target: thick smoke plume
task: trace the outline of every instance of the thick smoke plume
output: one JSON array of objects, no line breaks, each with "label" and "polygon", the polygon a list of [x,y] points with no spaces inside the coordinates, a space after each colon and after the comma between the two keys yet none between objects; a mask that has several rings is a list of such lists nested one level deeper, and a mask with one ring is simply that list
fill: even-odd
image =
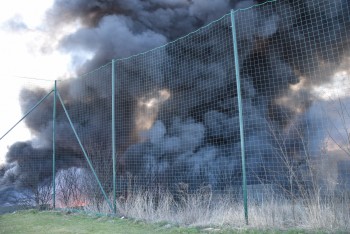
[{"label": "thick smoke plume", "polygon": [[[229,17],[186,38],[159,50],[157,56],[150,54],[117,63],[117,124],[118,176],[133,175],[142,185],[163,184],[171,187],[180,182],[189,183],[191,188],[209,184],[218,191],[241,183],[241,171],[238,105],[234,68],[231,27]],[[238,13],[236,17],[243,104],[248,178],[248,183],[270,183],[276,181],[286,181],[284,167],[286,161],[305,166],[306,144],[312,145],[317,139],[311,139],[309,132],[317,131],[319,122],[308,118],[308,110],[312,103],[311,87],[321,85],[329,81],[349,50],[350,40],[350,3],[346,0],[327,1],[323,0],[281,0]],[[78,30],[60,40],[60,49],[71,54],[78,75],[90,71],[118,57],[126,57],[162,45],[199,28],[234,9],[248,7],[265,1],[227,0],[204,1],[200,0],[152,0],[148,1],[136,0],[129,1],[111,0],[79,0],[73,1],[57,0],[48,12],[48,24],[53,35],[68,24],[80,24]],[[110,110],[111,97],[109,91],[100,87],[110,87],[110,79],[91,80],[82,78],[60,82],[59,92],[66,98],[68,109],[73,110],[80,108],[89,112],[84,116],[73,116],[74,123],[79,129],[83,142],[87,145],[93,143],[103,149],[103,153],[90,155],[93,161],[99,156],[104,158],[101,162],[110,163],[110,128],[111,116],[105,112]],[[38,183],[50,177],[52,126],[52,108],[50,100],[25,121],[27,126],[34,132],[41,143],[41,147],[34,147],[32,142],[19,142],[11,146],[7,155],[7,161],[15,166],[3,170],[2,184],[26,184],[24,180],[33,178],[39,174]],[[57,147],[60,154],[57,165],[59,169],[85,165],[83,156],[72,135],[66,135],[71,131],[63,111],[58,109]],[[43,94],[43,90],[24,90],[21,97],[24,111],[31,107]],[[27,170],[23,168],[39,161],[46,167]],[[86,54],[92,55],[88,60]]]}]

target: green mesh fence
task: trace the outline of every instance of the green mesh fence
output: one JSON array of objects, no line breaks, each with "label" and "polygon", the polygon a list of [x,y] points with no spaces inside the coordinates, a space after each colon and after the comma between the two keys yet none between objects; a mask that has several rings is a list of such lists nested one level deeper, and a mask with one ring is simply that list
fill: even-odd
[{"label": "green mesh fence", "polygon": [[[55,189],[50,188],[55,195],[55,206],[65,208],[82,208],[90,211],[106,213],[123,212],[132,216],[129,202],[138,194],[144,194],[145,198],[140,203],[152,202],[154,210],[159,207],[165,193],[171,197],[174,205],[170,210],[179,209],[190,201],[193,194],[201,194],[201,202],[209,209],[215,207],[223,197],[239,207],[240,222],[247,222],[253,211],[253,222],[260,223],[255,214],[266,216],[266,222],[272,225],[288,222],[303,224],[303,219],[296,216],[310,212],[306,205],[312,200],[323,201],[327,209],[327,199],[333,200],[332,207],[340,226],[345,225],[350,210],[339,209],[349,200],[350,186],[350,101],[349,97],[350,81],[348,72],[350,44],[350,19],[349,4],[344,1],[268,1],[263,4],[252,6],[247,1],[237,5],[237,9],[208,25],[163,46],[128,58],[116,59],[106,65],[79,78],[58,82],[55,137]],[[31,170],[47,171],[37,184],[44,183],[52,178],[52,160],[39,161],[44,155],[53,156],[40,145],[32,153],[39,159],[26,166]],[[52,124],[52,97],[49,101],[34,110],[44,115],[42,122]],[[280,220],[272,214],[279,211],[284,212]],[[38,132],[52,129],[34,127]],[[274,203],[267,211],[264,205]],[[53,139],[39,138],[47,140],[47,144]],[[209,198],[209,204],[202,201]]]},{"label": "green mesh fence", "polygon": [[[315,191],[326,190],[334,186],[334,180],[326,175],[331,170],[338,171],[337,178],[345,178],[350,177],[345,169],[337,170],[336,162],[341,159],[330,147],[336,143],[344,144],[332,137],[331,127],[334,119],[330,117],[329,110],[335,108],[343,114],[344,122],[333,127],[346,131],[339,135],[347,134],[348,124],[346,111],[349,106],[347,98],[338,93],[345,91],[349,84],[349,77],[342,65],[348,55],[349,43],[348,25],[349,21],[349,9],[342,8],[343,4],[338,4],[334,2],[311,3],[291,3],[292,8],[287,10],[282,3],[269,4],[236,14],[238,37],[238,45],[241,51],[240,58],[242,83],[246,82],[246,86],[242,86],[242,92],[248,94],[243,96],[243,107],[247,177],[248,186],[252,189],[251,193],[253,197],[257,194],[256,189],[272,190],[279,195],[295,197],[299,197]],[[324,170],[319,168],[322,164],[335,163],[335,167]],[[245,25],[246,21],[257,21],[252,30],[251,23]],[[348,158],[348,154],[344,152],[343,157]],[[343,105],[336,104],[338,100]]]},{"label": "green mesh fence", "polygon": [[[231,150],[229,142],[239,142],[239,136],[236,131],[239,127],[238,122],[227,125],[212,120],[218,108],[226,113],[233,111],[233,103],[228,102],[236,95],[235,86],[233,50],[229,16],[225,16],[220,20],[187,36],[156,50],[126,59],[116,60],[117,68],[118,92],[122,103],[117,103],[117,109],[130,116],[125,118],[132,122],[117,121],[117,124],[122,124],[122,129],[118,131],[126,142],[122,142],[122,149],[121,159],[128,175],[131,176],[136,187],[143,186],[150,188],[159,186],[175,191],[178,183],[188,184],[189,190],[193,191],[210,184],[215,191],[224,191],[226,187],[240,181],[237,169],[240,165],[239,150],[236,158]],[[125,112],[126,108],[130,108],[129,112]]]},{"label": "green mesh fence", "polygon": [[[57,109],[56,148],[56,168],[58,176],[56,183],[59,187],[57,191],[58,207],[79,207],[83,206],[94,211],[108,213],[112,212],[111,207],[108,207],[109,197],[113,190],[113,175],[111,127],[111,109],[112,105],[111,92],[111,64],[108,64],[95,71],[76,79],[73,84],[69,81],[59,83],[57,88],[60,101],[62,100],[65,110],[61,107]],[[65,89],[66,85],[69,85],[70,89]]]}]

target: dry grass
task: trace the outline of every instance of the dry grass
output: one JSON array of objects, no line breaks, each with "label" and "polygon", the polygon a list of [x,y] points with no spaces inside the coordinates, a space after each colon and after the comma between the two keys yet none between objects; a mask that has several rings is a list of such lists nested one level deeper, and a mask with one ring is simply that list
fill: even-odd
[{"label": "dry grass", "polygon": [[[206,226],[225,226],[233,228],[248,228],[245,224],[244,215],[243,204],[234,200],[231,195],[214,195],[210,192],[205,192],[199,191],[193,194],[182,194],[176,197],[166,191],[162,192],[158,191],[154,192],[146,191],[141,192],[136,192],[128,196],[128,199],[120,198],[118,202],[118,210],[120,215],[153,223],[164,222],[176,224],[201,227]],[[350,230],[350,196],[332,196],[321,199],[321,195],[317,194],[307,199],[300,199],[292,201],[287,199],[271,197],[267,199],[257,202],[249,201],[249,228],[266,229],[278,229],[282,230],[291,229],[318,230],[329,232]]]}]

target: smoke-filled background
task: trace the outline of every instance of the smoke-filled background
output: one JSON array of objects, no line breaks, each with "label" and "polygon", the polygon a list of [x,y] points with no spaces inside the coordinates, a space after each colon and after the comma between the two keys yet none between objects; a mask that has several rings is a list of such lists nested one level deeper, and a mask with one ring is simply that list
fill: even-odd
[{"label": "smoke-filled background", "polygon": [[[116,136],[118,189],[122,192],[124,183],[130,182],[130,176],[135,185],[146,186],[163,185],[173,190],[178,183],[185,183],[193,190],[209,184],[214,191],[223,192],[235,186],[241,185],[242,176],[241,157],[241,143],[231,21],[230,15],[226,15],[218,21],[168,45],[135,57],[115,60],[116,94]],[[241,84],[248,184],[277,184],[288,188],[290,181],[290,168],[297,168],[293,175],[309,182],[310,161],[316,161],[327,148],[324,143],[325,139],[338,139],[329,135],[328,117],[322,106],[330,102],[323,98],[327,85],[335,84],[336,74],[342,71],[343,84],[347,84],[350,40],[350,3],[346,0],[327,1],[323,0],[280,0],[272,3],[235,13]],[[195,30],[217,19],[235,9],[246,8],[266,1],[234,0],[228,1],[176,0],[90,1],[82,0],[70,1],[56,0],[47,14],[45,25],[53,38],[68,25],[75,25],[76,29],[59,40],[59,49],[72,56],[72,65],[80,78],[58,81],[58,89],[79,136],[107,192],[111,191],[112,178],[111,139],[111,99],[112,58],[124,58],[170,42]],[[25,123],[35,137],[34,141],[18,142],[11,146],[6,156],[7,164],[0,170],[0,201],[4,202],[14,190],[32,188],[52,179],[52,96],[25,119]],[[81,149],[77,143],[62,107],[58,104],[56,138],[56,171],[72,167],[88,167]],[[21,94],[22,111],[26,113],[48,90],[38,89],[24,89]],[[52,49],[49,40],[41,46],[44,52]],[[101,69],[81,76],[105,64]],[[348,106],[347,98],[342,99],[344,106]]]}]

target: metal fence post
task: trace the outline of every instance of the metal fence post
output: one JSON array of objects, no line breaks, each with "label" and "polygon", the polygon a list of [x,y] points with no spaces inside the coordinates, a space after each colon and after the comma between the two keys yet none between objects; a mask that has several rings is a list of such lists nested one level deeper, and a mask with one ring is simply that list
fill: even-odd
[{"label": "metal fence post", "polygon": [[116,213],[116,146],[115,119],[115,61],[113,58],[112,63],[112,77],[111,75],[112,81],[112,120],[111,118],[112,124],[112,153],[113,171],[113,211],[115,215]]},{"label": "metal fence post", "polygon": [[79,145],[88,164],[90,168],[102,193],[111,210],[113,209],[113,206],[104,189],[98,177],[90,159],[82,143],[78,134],[70,117],[66,107],[61,96],[60,95],[59,91],[56,92],[59,101],[60,101],[62,107],[64,112],[65,113],[70,125],[73,132],[77,140]]},{"label": "metal fence post", "polygon": [[239,112],[240,134],[241,149],[242,167],[242,185],[243,189],[244,211],[245,219],[247,226],[248,224],[248,215],[247,194],[247,186],[246,175],[245,154],[244,129],[243,118],[242,98],[241,95],[240,74],[238,51],[238,49],[236,31],[234,12],[235,11],[231,10],[231,25],[232,29],[233,45],[234,54],[235,66],[235,72],[237,91],[238,104]]},{"label": "metal fence post", "polygon": [[54,84],[54,89],[53,108],[53,128],[52,135],[53,133],[52,140],[52,154],[53,152],[52,158],[53,162],[52,167],[52,181],[53,191],[52,195],[53,203],[53,209],[57,208],[56,207],[56,203],[55,201],[56,195],[55,186],[55,158],[56,160],[55,147],[56,129],[56,98],[57,86],[57,82],[55,79]]}]

